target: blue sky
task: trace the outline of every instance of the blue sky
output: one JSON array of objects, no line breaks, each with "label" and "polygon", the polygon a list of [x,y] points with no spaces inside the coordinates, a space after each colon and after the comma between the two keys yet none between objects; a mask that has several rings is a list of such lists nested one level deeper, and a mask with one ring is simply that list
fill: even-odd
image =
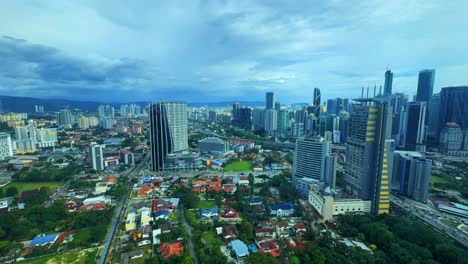
[{"label": "blue sky", "polygon": [[85,1],[0,1],[0,94],[7,95],[64,98],[106,101],[165,100],[177,99],[192,102],[201,102],[241,100],[263,100],[265,91],[274,91],[277,99],[285,103],[311,101],[314,86],[321,88],[323,98],[358,97],[362,86],[382,85],[387,65],[394,73],[394,90],[414,95],[416,88],[418,71],[425,68],[436,68],[435,91],[439,91],[441,87],[468,84],[468,21],[466,17],[468,1],[410,1],[406,0],[380,1],[271,1]]}]

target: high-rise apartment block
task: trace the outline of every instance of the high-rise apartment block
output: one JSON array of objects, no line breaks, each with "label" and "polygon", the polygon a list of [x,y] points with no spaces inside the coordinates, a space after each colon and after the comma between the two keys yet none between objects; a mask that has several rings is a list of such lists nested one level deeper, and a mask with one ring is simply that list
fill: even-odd
[{"label": "high-rise apartment block", "polygon": [[92,169],[98,171],[104,170],[104,163],[103,146],[95,143],[92,143],[89,148],[89,159]]},{"label": "high-rise apartment block", "polygon": [[73,126],[74,122],[74,118],[72,113],[71,110],[67,109],[61,109],[58,116],[58,125],[66,128],[70,128]]},{"label": "high-rise apartment block", "polygon": [[10,134],[6,133],[0,133],[0,160],[4,160],[8,157],[14,156],[13,155],[13,148]]},{"label": "high-rise apartment block", "polygon": [[309,189],[311,184],[320,182],[324,182],[333,189],[335,187],[336,169],[336,157],[331,152],[331,144],[319,137],[311,138],[305,137],[307,138],[298,138],[296,141],[296,145],[293,166],[293,184],[300,194],[306,196],[309,194]]}]

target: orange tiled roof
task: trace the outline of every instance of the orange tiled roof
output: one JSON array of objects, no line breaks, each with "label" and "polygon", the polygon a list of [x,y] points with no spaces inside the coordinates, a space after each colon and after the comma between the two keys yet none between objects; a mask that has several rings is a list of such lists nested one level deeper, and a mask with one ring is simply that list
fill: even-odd
[{"label": "orange tiled roof", "polygon": [[160,246],[161,255],[165,258],[168,259],[174,255],[181,256],[183,252],[183,246],[182,242],[177,242],[172,244],[166,243],[162,243]]}]

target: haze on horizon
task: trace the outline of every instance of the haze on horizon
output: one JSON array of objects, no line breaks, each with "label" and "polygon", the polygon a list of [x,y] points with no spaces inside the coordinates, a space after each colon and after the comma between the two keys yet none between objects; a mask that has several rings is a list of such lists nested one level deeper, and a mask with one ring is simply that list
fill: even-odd
[{"label": "haze on horizon", "polygon": [[376,1],[229,1],[62,1],[0,1],[0,59],[0,94],[46,98],[51,97],[98,101],[181,100],[197,102],[230,101],[234,100],[253,101],[263,100],[265,91],[274,91],[277,99],[284,103],[311,101],[314,87],[320,87],[323,98],[346,97],[359,97],[362,86],[383,85],[384,73],[388,66],[394,73],[393,91],[415,95],[418,71],[427,68],[436,68],[434,93],[446,86],[465,85],[468,70],[468,22],[465,17],[468,1]]}]

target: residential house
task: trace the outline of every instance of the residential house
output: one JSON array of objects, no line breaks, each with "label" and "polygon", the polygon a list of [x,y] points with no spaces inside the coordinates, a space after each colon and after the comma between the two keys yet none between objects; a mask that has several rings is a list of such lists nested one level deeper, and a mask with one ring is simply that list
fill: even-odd
[{"label": "residential house", "polygon": [[289,239],[285,239],[285,244],[293,251],[299,250],[301,251],[306,249],[307,247],[307,245],[303,243],[301,239],[299,238],[287,238]]},{"label": "residential house", "polygon": [[151,208],[147,207],[143,207],[143,208],[138,209],[137,212],[140,213],[140,220],[141,226],[145,226],[150,225],[151,217]]},{"label": "residential house", "polygon": [[265,214],[266,210],[265,206],[262,204],[256,204],[258,205],[254,205],[251,207],[250,214],[252,216],[263,216]]},{"label": "residential house", "polygon": [[275,228],[256,228],[255,231],[255,235],[258,237],[265,237],[276,238],[276,232]]},{"label": "residential house", "polygon": [[276,224],[276,230],[278,237],[283,238],[288,236],[288,232],[289,222],[287,221],[281,221],[277,223]]},{"label": "residential house", "polygon": [[304,222],[299,222],[295,224],[294,223],[293,227],[292,227],[297,236],[303,236],[307,230],[306,223]]},{"label": "residential house", "polygon": [[162,243],[159,248],[161,255],[166,259],[168,259],[175,255],[177,256],[181,256],[183,252],[184,249],[183,244],[180,240],[179,242],[171,243]]},{"label": "residential house", "polygon": [[170,214],[168,210],[160,210],[155,212],[154,213],[154,217],[155,221],[159,219],[162,219],[167,220],[169,218],[169,214]]},{"label": "residential house", "polygon": [[218,210],[217,206],[214,206],[210,208],[201,208],[200,211],[200,218],[204,219],[205,218],[209,218],[213,220],[218,219],[219,217]]},{"label": "residential house", "polygon": [[228,226],[223,226],[222,228],[222,232],[221,234],[225,242],[226,241],[230,241],[238,238],[238,232],[235,225],[230,225]]},{"label": "residential house", "polygon": [[256,240],[256,244],[258,247],[258,252],[262,252],[269,253],[274,257],[278,257],[280,256],[282,252],[277,243],[275,240],[261,241],[261,242]]},{"label": "residential house", "polygon": [[237,239],[230,242],[229,245],[232,249],[234,251],[235,255],[238,260],[242,259],[249,255],[249,251],[247,245],[243,242],[240,240]]},{"label": "residential house", "polygon": [[128,214],[126,219],[125,226],[126,231],[136,230],[136,213],[132,212]]},{"label": "residential house", "polygon": [[270,214],[279,217],[286,217],[291,216],[294,212],[294,207],[292,203],[290,202],[287,203],[270,205]]}]

